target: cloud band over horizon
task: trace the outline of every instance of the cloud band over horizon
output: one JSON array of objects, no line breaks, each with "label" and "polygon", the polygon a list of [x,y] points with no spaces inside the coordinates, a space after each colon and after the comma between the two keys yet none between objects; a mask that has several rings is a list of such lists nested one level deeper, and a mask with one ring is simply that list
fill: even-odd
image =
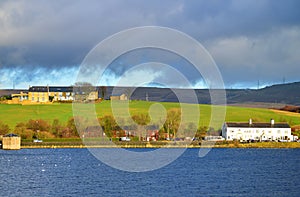
[{"label": "cloud band over horizon", "polygon": [[[226,87],[256,87],[259,80],[261,84],[269,85],[273,83],[299,81],[300,63],[299,51],[300,47],[300,14],[298,10],[300,2],[296,0],[276,1],[267,0],[257,1],[248,0],[244,1],[233,0],[217,1],[189,1],[185,0],[169,1],[139,1],[135,0],[125,1],[118,0],[110,1],[66,1],[62,0],[56,1],[7,1],[0,1],[0,88],[26,88],[30,85],[72,85],[75,81],[79,66],[90,50],[105,38],[122,30],[134,27],[149,25],[170,27],[183,32],[194,38],[204,46],[212,56],[220,70]],[[166,71],[162,69],[158,74],[149,70],[139,70],[137,75],[157,77],[168,76]],[[117,84],[118,72],[107,72],[108,85]],[[176,57],[168,62],[164,62],[178,68],[185,67],[185,63],[179,59],[175,64]],[[193,71],[189,72],[194,88],[204,84],[200,79],[193,78]],[[178,86],[174,80],[174,86]],[[139,57],[144,57],[140,53]]]}]

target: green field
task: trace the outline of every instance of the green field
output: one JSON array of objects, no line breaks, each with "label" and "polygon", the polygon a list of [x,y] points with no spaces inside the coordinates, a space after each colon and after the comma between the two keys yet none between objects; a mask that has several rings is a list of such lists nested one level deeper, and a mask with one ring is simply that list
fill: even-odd
[{"label": "green field", "polygon": [[[43,119],[47,121],[51,124],[54,119],[58,119],[62,122],[65,122],[73,116],[72,108],[72,104],[32,105],[14,105],[0,104],[0,120],[4,123],[9,125],[12,130],[13,130],[16,124],[20,122],[26,122],[30,119]],[[268,122],[272,118],[277,122],[288,122],[291,126],[296,125],[300,125],[300,114],[279,111],[267,109],[253,108],[247,108],[227,106],[226,111],[226,117],[225,121],[231,121],[244,122],[251,118],[255,122]],[[132,115],[136,114],[147,113],[154,102],[138,101],[131,101],[129,105],[130,111]],[[200,105],[200,121],[199,126],[208,126],[209,124],[211,113],[211,105]],[[111,105],[111,101],[102,101],[104,102],[95,104],[95,108],[97,113],[97,116],[100,117],[107,115],[112,115]],[[166,110],[173,108],[180,108],[180,103],[158,103],[164,106]],[[193,108],[197,107],[197,105],[191,104],[186,106]]]}]

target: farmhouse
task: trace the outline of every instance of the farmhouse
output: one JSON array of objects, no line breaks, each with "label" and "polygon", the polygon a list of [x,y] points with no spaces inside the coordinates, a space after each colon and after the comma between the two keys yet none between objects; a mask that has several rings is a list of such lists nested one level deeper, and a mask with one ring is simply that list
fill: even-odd
[{"label": "farmhouse", "polygon": [[33,102],[49,102],[49,98],[52,97],[53,99],[53,101],[72,101],[74,96],[73,89],[72,87],[60,87],[38,86],[34,86],[29,88],[28,98]]},{"label": "farmhouse", "polygon": [[237,122],[226,122],[223,124],[222,131],[222,137],[224,137],[226,141],[227,140],[231,140],[250,141],[254,140],[255,141],[293,141],[293,137],[291,134],[291,127],[286,123],[276,123],[273,119],[268,123],[253,123],[251,119],[250,118],[249,122],[245,122],[241,123]]},{"label": "farmhouse", "polygon": [[49,102],[48,89],[48,87],[44,86],[32,86],[34,87],[30,87],[28,93],[28,100],[32,102],[39,102],[44,103]]},{"label": "farmhouse", "polygon": [[52,97],[53,97],[53,101],[72,101],[74,97],[73,88],[74,87],[66,87],[60,86],[62,87],[48,87],[49,91],[49,96]]},{"label": "farmhouse", "polygon": [[74,87],[72,86],[32,86],[31,88],[30,86],[28,92],[21,92],[17,94],[12,94],[12,99],[7,102],[9,104],[21,104],[42,103],[50,103],[54,101],[64,101],[85,100],[90,100],[90,101],[98,99],[98,88],[92,90],[86,91],[87,89],[82,88],[82,90],[76,89],[76,93],[73,92]]}]

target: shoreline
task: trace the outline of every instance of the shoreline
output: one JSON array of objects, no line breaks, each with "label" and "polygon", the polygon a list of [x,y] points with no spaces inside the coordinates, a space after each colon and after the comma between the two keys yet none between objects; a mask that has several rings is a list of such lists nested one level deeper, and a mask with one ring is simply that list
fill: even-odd
[{"label": "shoreline", "polygon": [[245,143],[239,143],[233,142],[231,143],[215,143],[217,144],[211,143],[206,143],[201,145],[193,143],[190,144],[186,143],[167,144],[157,143],[159,144],[153,143],[144,143],[140,144],[136,143],[136,144],[132,143],[128,144],[129,143],[116,143],[115,145],[107,144],[90,145],[78,144],[65,144],[61,143],[49,144],[45,144],[41,143],[39,144],[33,143],[21,145],[21,149],[44,149],[42,148],[48,149],[81,148],[135,148],[139,149],[146,148],[152,148],[156,149],[161,148],[246,148],[268,148],[272,149],[281,148],[292,148],[290,149],[300,148],[300,142],[267,142]]}]

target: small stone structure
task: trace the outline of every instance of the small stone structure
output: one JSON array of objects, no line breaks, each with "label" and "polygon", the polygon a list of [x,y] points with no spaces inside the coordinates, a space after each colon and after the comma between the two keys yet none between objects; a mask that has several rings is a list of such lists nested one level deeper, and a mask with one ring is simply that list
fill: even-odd
[{"label": "small stone structure", "polygon": [[3,135],[2,144],[2,148],[5,150],[19,150],[21,147],[21,137],[20,137],[15,134],[8,134],[4,136]]},{"label": "small stone structure", "polygon": [[120,95],[114,95],[110,96],[110,100],[119,100],[124,101],[128,100],[128,98],[126,94],[122,94]]}]

